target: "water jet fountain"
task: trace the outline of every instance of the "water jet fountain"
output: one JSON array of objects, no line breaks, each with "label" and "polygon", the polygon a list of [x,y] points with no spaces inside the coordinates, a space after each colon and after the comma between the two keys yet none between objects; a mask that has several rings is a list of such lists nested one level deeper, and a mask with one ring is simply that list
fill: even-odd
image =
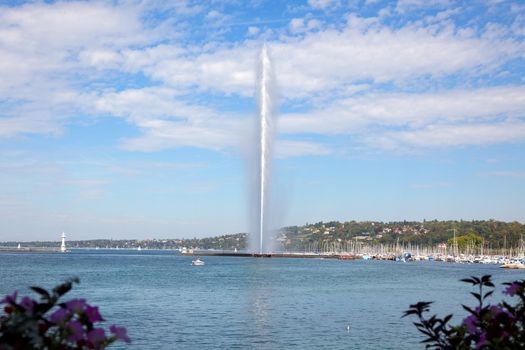
[{"label": "water jet fountain", "polygon": [[273,125],[272,116],[273,101],[272,90],[273,78],[271,61],[269,55],[267,46],[265,44],[261,50],[260,59],[260,69],[258,82],[259,122],[259,131],[258,136],[259,140],[258,165],[258,200],[259,207],[257,220],[259,237],[259,245],[258,250],[259,254],[263,254],[268,247],[265,244],[265,233],[267,233],[268,219],[267,211],[268,207],[268,202],[270,171],[272,152]]},{"label": "water jet fountain", "polygon": [[251,188],[253,197],[250,204],[253,211],[251,230],[252,232],[249,236],[249,246],[247,252],[209,251],[184,251],[181,255],[251,257],[307,258],[340,258],[340,255],[328,254],[286,253],[278,253],[272,252],[272,243],[273,236],[269,227],[270,220],[269,207],[270,182],[272,153],[273,133],[274,133],[273,112],[275,108],[274,83],[272,64],[267,46],[263,45],[259,59],[257,85],[258,111],[256,143],[251,158],[256,161],[251,170],[255,172],[252,177],[254,181]]}]

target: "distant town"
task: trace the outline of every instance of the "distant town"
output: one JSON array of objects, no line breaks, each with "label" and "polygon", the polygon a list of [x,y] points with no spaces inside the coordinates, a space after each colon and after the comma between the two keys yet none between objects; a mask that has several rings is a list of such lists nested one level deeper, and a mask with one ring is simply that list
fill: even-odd
[{"label": "distant town", "polygon": [[[390,245],[394,244],[418,246],[445,246],[455,244],[458,249],[481,247],[487,249],[524,249],[525,225],[518,222],[506,222],[491,220],[465,221],[443,221],[433,220],[420,222],[414,221],[386,222],[372,221],[353,221],[341,222],[337,221],[310,223],[300,226],[294,226],[284,227],[275,234],[276,250],[289,251],[324,251],[332,249],[344,249],[345,245]],[[204,238],[193,238],[177,239],[173,238],[159,239],[124,239],[116,240],[112,239],[72,240],[67,242],[68,248],[154,249],[193,249],[242,250],[247,248],[247,233],[237,233]],[[60,247],[60,241],[51,241],[19,242],[2,242],[0,246],[9,247]]]}]

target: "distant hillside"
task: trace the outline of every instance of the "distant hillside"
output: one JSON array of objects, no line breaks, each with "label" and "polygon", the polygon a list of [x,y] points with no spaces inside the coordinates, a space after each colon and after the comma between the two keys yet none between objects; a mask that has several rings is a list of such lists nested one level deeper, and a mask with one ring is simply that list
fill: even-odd
[{"label": "distant hillside", "polygon": [[[375,221],[322,222],[282,228],[277,235],[276,240],[282,249],[291,251],[314,250],[320,250],[334,244],[344,245],[349,242],[360,242],[364,244],[405,244],[410,243],[414,245],[431,246],[449,242],[454,236],[454,231],[458,239],[465,236],[476,238],[486,248],[495,249],[523,247],[525,235],[525,225],[518,222],[504,222],[492,220],[468,221],[440,221],[435,220],[419,222],[415,221],[389,222],[388,223]],[[245,249],[247,233],[239,233],[206,238],[176,239],[122,240],[112,240],[106,239],[71,241],[66,242],[69,248],[112,248],[135,249],[139,247],[147,249],[177,249],[183,247],[198,249],[240,250]],[[60,242],[23,242],[21,246],[32,247],[59,247]],[[19,242],[5,242],[0,245],[16,247]]]},{"label": "distant hillside", "polygon": [[[107,248],[136,249],[140,247],[144,249],[176,249],[184,247],[191,248],[228,250],[241,249],[245,249],[246,233],[232,234],[206,238],[178,239],[156,239],[134,240],[118,240],[104,239],[67,241],[66,244],[69,248]],[[61,242],[55,241],[40,241],[36,242],[8,242],[0,243],[0,246],[15,247],[20,243],[22,247],[59,247]]]},{"label": "distant hillside", "polygon": [[435,220],[419,222],[415,221],[389,222],[366,221],[362,222],[352,221],[342,223],[335,221],[287,227],[282,229],[279,239],[285,249],[290,250],[303,250],[313,246],[320,247],[322,243],[357,241],[373,244],[392,244],[396,243],[405,244],[409,243],[420,245],[430,246],[448,242],[454,235],[454,230],[457,237],[472,235],[480,238],[486,248],[497,249],[515,247],[520,247],[523,243],[522,239],[525,238],[525,225],[518,222],[507,223],[493,220],[471,221],[440,221]]}]

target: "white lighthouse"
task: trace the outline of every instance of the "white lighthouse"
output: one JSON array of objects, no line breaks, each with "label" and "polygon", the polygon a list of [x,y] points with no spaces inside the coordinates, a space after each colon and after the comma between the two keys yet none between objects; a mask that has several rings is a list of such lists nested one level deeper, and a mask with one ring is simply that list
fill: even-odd
[{"label": "white lighthouse", "polygon": [[66,236],[64,232],[63,232],[61,236],[61,246],[60,251],[62,252],[66,252],[66,248],[65,241]]}]

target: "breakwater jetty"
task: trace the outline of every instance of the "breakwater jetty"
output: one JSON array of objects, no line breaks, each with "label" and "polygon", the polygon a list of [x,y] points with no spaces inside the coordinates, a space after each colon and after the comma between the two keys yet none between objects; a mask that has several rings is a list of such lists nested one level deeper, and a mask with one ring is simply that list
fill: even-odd
[{"label": "breakwater jetty", "polygon": [[[8,243],[4,246],[0,246],[0,252],[6,252],[29,253],[52,253],[59,252],[64,253],[71,252],[66,248],[66,244],[65,240],[66,236],[64,232],[62,232],[61,239],[61,243],[60,247],[38,246],[37,247],[31,246],[31,242],[27,243],[18,243],[17,248]],[[23,247],[22,244],[28,244],[28,246]]]},{"label": "breakwater jetty", "polygon": [[323,259],[333,259],[348,260],[361,259],[361,257],[356,255],[348,254],[328,254],[306,253],[281,252],[279,253],[264,253],[238,252],[210,251],[190,251],[182,251],[180,255],[187,256],[217,256],[240,257],[270,258],[300,258]]},{"label": "breakwater jetty", "polygon": [[22,247],[18,248],[14,247],[0,247],[0,252],[7,252],[28,253],[47,253],[51,252],[55,253],[59,253],[62,251],[58,248],[42,248]]}]

